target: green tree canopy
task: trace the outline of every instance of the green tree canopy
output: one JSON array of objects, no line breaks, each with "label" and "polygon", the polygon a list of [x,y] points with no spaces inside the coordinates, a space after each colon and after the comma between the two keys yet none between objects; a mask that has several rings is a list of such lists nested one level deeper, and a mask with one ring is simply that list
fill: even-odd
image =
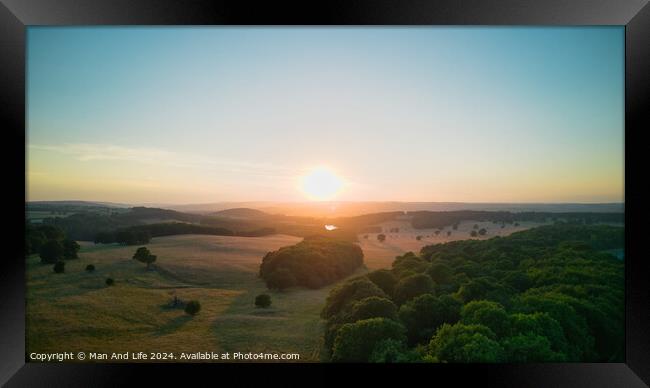
[{"label": "green tree canopy", "polygon": [[408,338],[410,343],[428,342],[439,327],[445,323],[455,324],[460,318],[460,310],[462,305],[459,301],[448,295],[444,295],[437,297],[430,294],[424,294],[413,299],[400,307],[399,312],[400,321],[406,326]]},{"label": "green tree canopy", "polygon": [[462,307],[461,314],[461,321],[466,324],[477,324],[485,326],[492,330],[498,337],[509,335],[511,329],[510,326],[510,319],[503,306],[498,303],[491,301],[481,300],[479,301],[472,301]]},{"label": "green tree canopy", "polygon": [[482,325],[466,325],[462,323],[457,323],[453,325],[443,324],[431,341],[429,345],[429,354],[435,359],[441,362],[480,363],[488,363],[501,362],[505,360],[504,348],[497,342],[495,334],[488,328]]},{"label": "green tree canopy", "polygon": [[396,304],[400,305],[414,298],[424,294],[435,294],[435,284],[429,276],[424,274],[415,274],[403,278],[398,282],[395,288],[394,297]]},{"label": "green tree canopy", "polygon": [[402,343],[406,340],[405,333],[405,328],[400,324],[392,320],[383,318],[372,318],[369,319],[343,325],[338,332],[334,344],[332,357],[332,361],[339,362],[367,362],[374,350],[376,345],[381,341],[392,339]]},{"label": "green tree canopy", "polygon": [[371,281],[384,291],[387,295],[392,296],[394,291],[395,286],[398,280],[396,276],[389,270],[385,269],[380,269],[369,273],[366,275],[370,281]]}]

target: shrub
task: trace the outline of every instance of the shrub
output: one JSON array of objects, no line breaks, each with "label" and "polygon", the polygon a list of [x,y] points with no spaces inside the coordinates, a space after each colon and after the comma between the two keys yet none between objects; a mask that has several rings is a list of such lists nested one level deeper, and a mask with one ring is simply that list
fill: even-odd
[{"label": "shrub", "polygon": [[114,285],[114,279],[112,278],[107,278],[105,281],[105,282],[107,286],[111,286]]},{"label": "shrub", "polygon": [[384,242],[386,238],[386,235],[384,234],[378,234],[377,236],[377,240],[380,242]]},{"label": "shrub", "polygon": [[200,311],[201,307],[200,303],[196,300],[192,300],[187,303],[184,311],[188,314],[193,316],[197,314]]},{"label": "shrub", "polygon": [[65,262],[61,261],[57,261],[54,265],[53,267],[53,271],[56,273],[64,273],[65,269]]},{"label": "shrub", "polygon": [[85,269],[87,272],[91,272],[95,271],[95,266],[92,264],[88,264]]},{"label": "shrub", "polygon": [[266,308],[270,306],[272,302],[271,299],[270,295],[266,294],[261,294],[255,297],[255,304],[257,307]]}]

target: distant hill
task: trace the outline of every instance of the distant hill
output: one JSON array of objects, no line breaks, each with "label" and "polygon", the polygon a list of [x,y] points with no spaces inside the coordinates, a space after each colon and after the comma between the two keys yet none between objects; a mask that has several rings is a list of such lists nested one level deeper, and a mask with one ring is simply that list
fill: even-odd
[{"label": "distant hill", "polygon": [[231,208],[233,209],[228,209],[211,213],[211,215],[219,217],[236,218],[254,219],[267,218],[272,215],[256,209],[248,208]]},{"label": "distant hill", "polygon": [[104,207],[123,208],[127,208],[132,206],[128,204],[105,202],[88,201],[74,200],[63,200],[61,201],[31,201],[27,202],[27,207],[48,206],[64,206],[87,207]]},{"label": "distant hill", "polygon": [[268,214],[307,217],[351,217],[366,214],[401,211],[405,212],[426,211],[460,211],[464,210],[483,211],[538,212],[555,212],[559,213],[580,212],[619,213],[624,212],[624,203],[474,203],[452,202],[364,202],[332,201],[330,202],[228,202],[205,204],[179,205],[159,206],[164,208],[187,212],[207,214],[235,208],[245,208],[259,210]]}]

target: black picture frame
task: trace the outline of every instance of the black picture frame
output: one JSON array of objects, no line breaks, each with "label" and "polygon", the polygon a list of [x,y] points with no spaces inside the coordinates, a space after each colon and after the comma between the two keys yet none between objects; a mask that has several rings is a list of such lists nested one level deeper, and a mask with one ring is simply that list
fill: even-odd
[{"label": "black picture frame", "polygon": [[473,382],[483,385],[542,387],[560,386],[627,387],[647,386],[650,381],[650,307],[648,287],[648,258],[643,255],[643,224],[646,213],[647,191],[643,176],[643,132],[650,128],[648,117],[648,98],[650,92],[650,7],[645,0],[577,0],[573,1],[497,0],[394,1],[380,0],[319,1],[288,5],[272,2],[253,4],[245,1],[101,0],[0,0],[0,110],[2,114],[2,156],[5,187],[3,193],[7,226],[3,242],[11,249],[5,250],[0,271],[0,383],[10,386],[126,386],[142,375],[165,382],[197,383],[200,377],[207,377],[210,384],[215,386],[223,373],[236,372],[240,385],[253,376],[272,383],[269,373],[282,376],[280,381],[287,385],[295,370],[304,369],[304,365],[205,365],[204,369],[196,365],[90,365],[25,363],[25,296],[24,229],[18,226],[24,224],[25,178],[24,174],[26,137],[25,128],[25,59],[26,27],[34,25],[382,25],[620,25],[626,28],[625,99],[626,341],[625,362],[596,364],[576,363],[555,364],[495,365],[309,365],[309,379],[319,381],[344,379],[341,369],[345,369],[347,383],[370,378],[416,383],[406,377],[416,372],[438,382],[450,378],[454,383]]}]

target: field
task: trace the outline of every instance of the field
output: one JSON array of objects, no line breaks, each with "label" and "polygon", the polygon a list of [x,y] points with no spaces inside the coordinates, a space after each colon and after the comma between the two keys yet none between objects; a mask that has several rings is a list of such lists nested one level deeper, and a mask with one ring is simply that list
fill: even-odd
[{"label": "field", "polygon": [[[195,352],[200,351],[295,352],[300,354],[301,361],[318,361],[322,328],[319,313],[329,288],[314,291],[302,290],[272,294],[273,306],[266,310],[256,309],[253,303],[254,296],[267,290],[257,275],[260,259],[267,251],[298,242],[298,238],[279,235],[262,238],[191,236],[155,238],[148,247],[158,258],[156,269],[147,271],[142,264],[130,259],[136,247],[105,246],[83,243],[79,260],[67,261],[65,274],[54,274],[50,265],[42,266],[36,256],[28,258],[27,344],[28,352],[121,352],[154,351]],[[168,306],[174,292],[182,300],[198,299],[203,309],[194,317],[189,317],[180,309]],[[97,269],[93,274],[84,271],[86,264],[94,264]],[[104,282],[107,277],[115,278],[115,285],[109,288]]]},{"label": "field", "polygon": [[[423,246],[459,240],[465,240],[471,238],[470,233],[477,224],[479,229],[484,228],[488,231],[485,236],[480,236],[476,239],[486,239],[498,236],[506,236],[515,232],[532,228],[544,224],[532,222],[520,222],[518,226],[507,224],[502,228],[500,224],[495,224],[491,222],[482,222],[466,221],[459,224],[457,230],[453,230],[450,226],[446,227],[436,236],[437,229],[414,229],[407,218],[391,221],[380,224],[387,238],[383,243],[377,240],[378,233],[372,233],[365,235],[360,235],[359,240],[364,253],[366,266],[371,270],[390,267],[395,257],[409,251],[418,253]],[[388,232],[393,228],[399,228],[398,232]],[[416,236],[422,236],[421,240],[417,241]],[[451,236],[446,235],[451,230]]]},{"label": "field", "polygon": [[[65,274],[54,274],[50,265],[41,265],[37,256],[29,257],[27,263],[28,298],[27,305],[27,342],[28,352],[180,352],[267,352],[300,353],[300,361],[319,361],[323,328],[319,313],[332,286],[316,290],[297,289],[284,292],[269,292],[257,275],[262,257],[266,252],[297,243],[301,238],[283,235],[250,238],[242,237],[185,235],[155,238],[146,246],[158,257],[153,270],[147,270],[143,264],[131,259],[137,246],[97,245],[87,242],[81,242],[80,259],[67,261]],[[378,242],[374,233],[366,239],[359,235],[367,269],[390,267],[394,257],[407,251],[418,251],[423,245],[468,238],[474,222],[463,223],[447,238],[445,230],[435,237],[434,230],[413,230],[405,219],[382,224],[383,228],[400,227],[399,233],[388,233],[385,243]],[[182,300],[199,299],[203,310],[191,318],[180,308],[171,307],[170,302],[175,295]],[[485,238],[506,234],[533,226],[524,224],[518,227],[508,225],[503,229],[491,223],[478,223],[489,231]],[[270,309],[257,309],[253,303],[255,296],[265,292],[271,295],[273,303]],[[87,264],[94,264],[97,270],[91,274],[84,270]],[[115,285],[110,287],[104,284],[107,277],[115,279]],[[421,241],[415,240],[417,235],[424,235]]]}]

